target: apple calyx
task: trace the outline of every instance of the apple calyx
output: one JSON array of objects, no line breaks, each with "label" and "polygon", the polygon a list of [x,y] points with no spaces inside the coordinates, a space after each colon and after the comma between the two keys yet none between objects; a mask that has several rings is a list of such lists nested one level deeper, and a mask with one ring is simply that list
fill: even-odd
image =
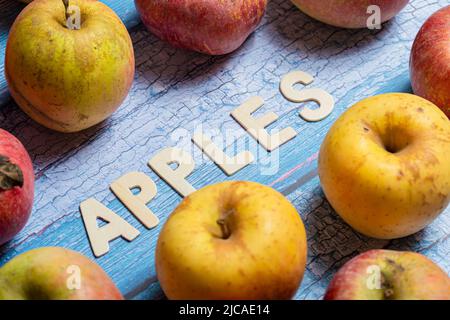
[{"label": "apple calyx", "polygon": [[386,300],[392,299],[393,293],[394,295],[394,290],[391,288],[387,288],[389,289],[385,289],[383,293],[385,301]]},{"label": "apple calyx", "polygon": [[229,238],[231,236],[231,232],[226,221],[226,219],[221,218],[216,221],[219,226],[220,226],[222,234],[222,236],[221,238],[225,240]]},{"label": "apple calyx", "polygon": [[8,190],[13,188],[17,186],[22,187],[24,182],[23,173],[19,166],[10,162],[9,158],[4,156],[0,155],[0,190]]}]

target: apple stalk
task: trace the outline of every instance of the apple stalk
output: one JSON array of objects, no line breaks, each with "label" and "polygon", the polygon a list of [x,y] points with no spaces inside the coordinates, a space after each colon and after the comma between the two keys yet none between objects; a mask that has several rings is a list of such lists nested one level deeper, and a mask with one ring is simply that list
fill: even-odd
[{"label": "apple stalk", "polygon": [[222,234],[222,239],[226,240],[227,239],[231,236],[231,232],[225,219],[218,219],[217,222],[218,225],[220,226]]},{"label": "apple stalk", "polygon": [[70,17],[70,15],[68,11],[69,6],[70,4],[69,5],[69,0],[62,0],[63,3],[65,8],[65,14],[66,26],[68,27],[67,25],[69,17]]}]

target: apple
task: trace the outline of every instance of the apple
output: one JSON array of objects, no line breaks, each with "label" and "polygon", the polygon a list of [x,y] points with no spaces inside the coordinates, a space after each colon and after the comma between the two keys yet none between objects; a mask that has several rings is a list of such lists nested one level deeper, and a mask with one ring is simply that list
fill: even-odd
[{"label": "apple", "polygon": [[360,254],[343,265],[335,275],[328,287],[324,297],[325,300],[450,300],[450,280],[448,276],[440,267],[423,255],[412,252],[377,249]]},{"label": "apple", "polygon": [[32,207],[34,195],[34,173],[31,160],[27,152],[21,142],[5,130],[0,129],[0,245],[1,245],[12,239],[25,225],[30,215]]},{"label": "apple", "polygon": [[160,38],[177,47],[188,49],[211,55],[221,55],[229,53],[237,49],[257,27],[261,20],[268,0],[243,0],[227,1],[205,0],[194,1],[190,0],[135,0],[136,7],[143,22],[150,31]]},{"label": "apple", "polygon": [[[70,29],[66,23],[66,14],[65,3],[61,0],[39,0],[31,3],[19,14],[11,28],[7,44],[5,60],[5,73],[11,95],[24,112],[39,123],[49,128],[63,132],[76,132],[92,126],[104,120],[118,108],[128,94],[134,75],[134,56],[132,43],[127,30],[117,15],[107,6],[97,0],[69,0],[70,6],[79,8],[81,30]],[[77,15],[75,11],[71,11],[69,20],[74,22]]]},{"label": "apple", "polygon": [[347,110],[333,125],[322,143],[319,154],[319,175],[323,190],[331,205],[342,218],[357,231],[371,237],[385,239],[399,238],[410,235],[422,229],[443,211],[450,201],[450,122],[442,111],[432,103],[415,95],[403,93],[388,93],[362,100]]},{"label": "apple", "polygon": [[442,109],[450,119],[450,5],[439,10],[430,17],[421,28],[414,41],[411,54],[410,65],[411,82],[414,93],[432,102]]},{"label": "apple", "polygon": [[392,18],[397,14],[408,4],[409,0],[338,0],[291,0],[301,11],[313,18],[333,26],[345,28],[363,28],[367,27],[367,21],[372,14],[367,12],[370,5],[377,5],[380,9],[381,20],[380,23],[384,23]]},{"label": "apple", "polygon": [[100,266],[80,253],[60,247],[43,247],[26,252],[14,258],[0,268],[0,300],[123,300],[122,295],[113,282]]},{"label": "apple", "polygon": [[300,284],[305,270],[307,243],[304,226],[298,212],[285,197],[273,189],[254,182],[240,181],[228,181],[205,187],[187,196],[169,217],[159,236],[156,251],[156,272],[162,288],[168,299],[288,299],[293,296]]}]

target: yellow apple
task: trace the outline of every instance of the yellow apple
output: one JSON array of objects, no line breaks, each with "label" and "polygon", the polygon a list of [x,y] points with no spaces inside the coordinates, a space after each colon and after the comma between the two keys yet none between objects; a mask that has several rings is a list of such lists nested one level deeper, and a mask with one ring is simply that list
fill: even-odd
[{"label": "yellow apple", "polygon": [[273,189],[254,182],[238,181],[230,181],[208,186],[197,191],[186,197],[170,216],[163,228],[159,237],[156,250],[156,270],[161,286],[168,298],[173,299],[290,299],[298,288],[303,276],[306,260],[307,244],[304,226],[298,212],[285,197]]},{"label": "yellow apple", "polygon": [[320,149],[319,162],[319,176],[325,194],[330,203],[339,215],[356,230],[368,236],[385,239],[404,237],[421,230],[445,209],[450,199],[450,122],[442,111],[429,101],[414,95],[402,93],[393,93],[375,96],[361,101],[345,112],[330,129]]}]

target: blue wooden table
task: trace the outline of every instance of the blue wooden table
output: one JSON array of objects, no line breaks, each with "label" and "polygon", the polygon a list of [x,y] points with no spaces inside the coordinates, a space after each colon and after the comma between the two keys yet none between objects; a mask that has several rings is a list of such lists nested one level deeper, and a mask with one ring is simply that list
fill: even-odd
[{"label": "blue wooden table", "polygon": [[[448,0],[413,0],[397,17],[377,31],[337,29],[312,20],[300,12],[287,0],[273,0],[269,2],[265,17],[258,29],[238,51],[226,56],[212,57],[174,48],[151,35],[139,24],[132,1],[105,1],[113,7],[129,27],[135,49],[137,70],[133,87],[126,101],[110,119],[95,127],[76,134],[60,134],[46,129],[30,120],[7,96],[4,80],[0,77],[0,126],[16,135],[25,145],[33,160],[36,174],[36,196],[32,215],[25,229],[11,241],[0,248],[0,265],[22,252],[41,246],[62,246],[77,250],[93,258],[79,211],[80,201],[93,197],[117,212],[141,232],[140,236],[130,243],[120,239],[112,241],[110,253],[96,260],[113,279],[126,297],[132,299],[158,299],[164,297],[156,277],[153,257],[158,233],[166,218],[182,198],[148,168],[147,161],[161,149],[172,145],[195,151],[196,169],[188,179],[197,188],[227,179],[247,179],[270,185],[285,194],[298,210],[306,225],[309,249],[307,271],[295,299],[320,299],[330,279],[340,266],[355,255],[371,248],[387,248],[416,251],[426,255],[450,272],[449,209],[424,230],[410,237],[391,241],[371,239],[356,233],[338,217],[324,197],[317,176],[317,152],[326,132],[341,113],[358,100],[382,92],[409,91],[408,60],[413,38],[426,18],[439,8],[448,4]],[[246,139],[246,133],[228,114],[248,98],[255,95],[262,96],[266,102],[261,112],[273,111],[281,116],[272,128],[292,127],[300,134],[279,149],[279,168],[269,174],[266,168],[267,153],[259,148],[258,162],[247,167],[232,177],[227,177],[188,140],[199,125],[216,140],[225,132],[231,130]],[[332,94],[337,102],[335,110],[326,120],[315,123],[304,122],[297,114],[301,106],[286,101],[278,91],[280,77],[293,70],[303,70],[315,76],[314,86],[323,88]],[[144,171],[157,183],[158,195],[149,205],[162,221],[156,229],[147,230],[118,202],[108,188],[110,182],[133,170]],[[2,62],[7,29],[22,6],[11,0],[0,0],[0,57]]]}]

